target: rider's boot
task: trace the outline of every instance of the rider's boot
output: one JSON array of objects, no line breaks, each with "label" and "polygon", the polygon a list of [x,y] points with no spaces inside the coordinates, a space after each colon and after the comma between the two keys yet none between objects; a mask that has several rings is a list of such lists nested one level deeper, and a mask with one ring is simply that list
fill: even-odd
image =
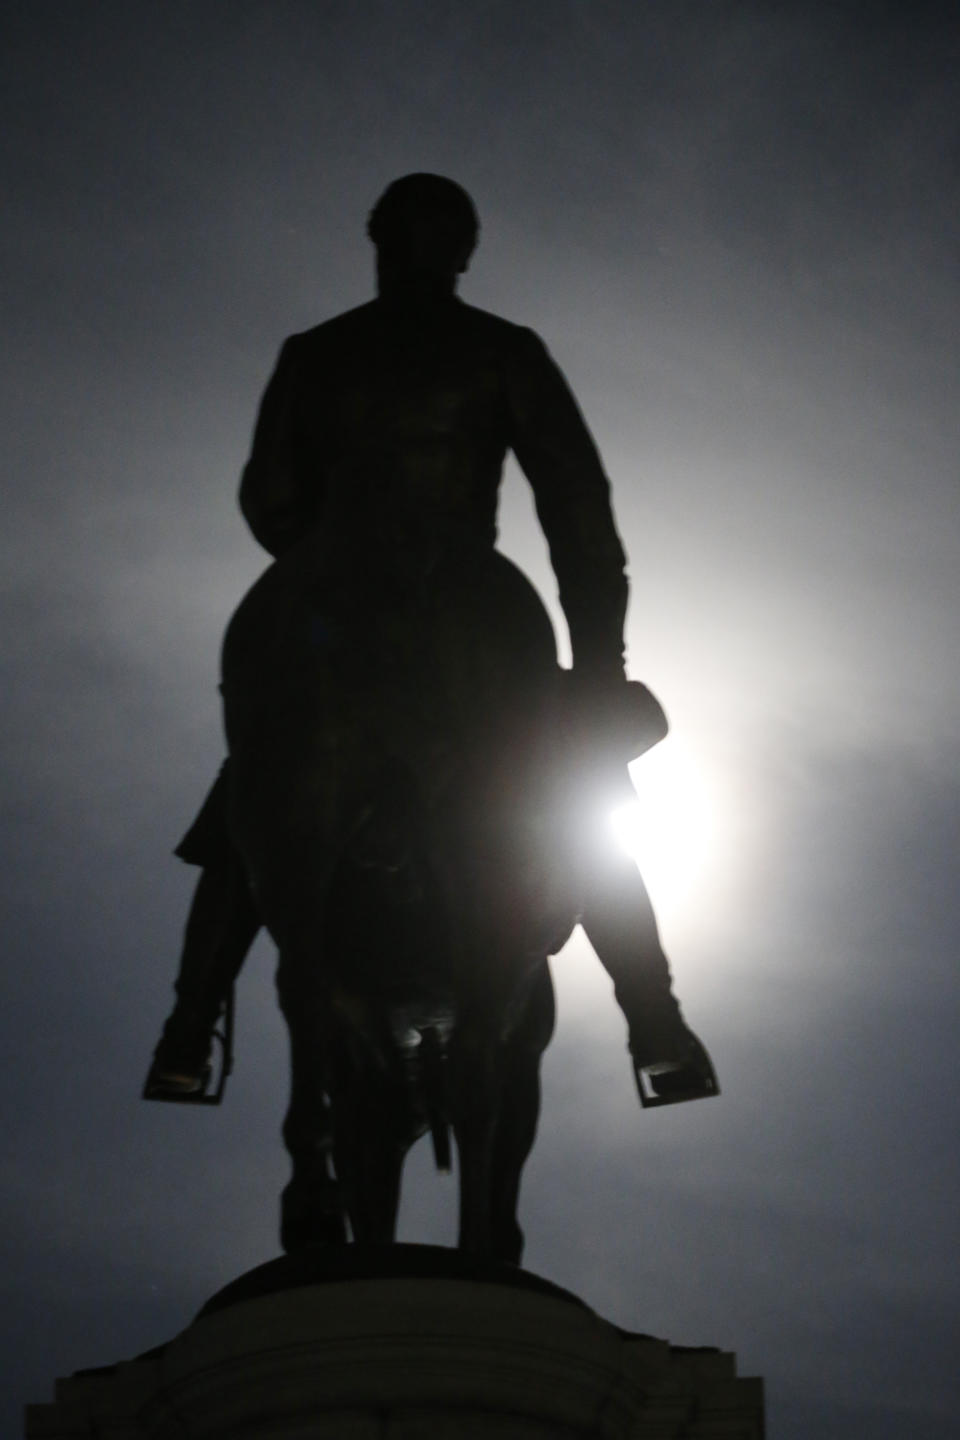
[{"label": "rider's boot", "polygon": [[618,992],[618,1000],[628,1021],[629,1037],[628,1046],[640,1101],[644,1108],[708,1097],[720,1092],[712,1061],[701,1041],[687,1025],[667,980],[666,984],[650,984],[641,999],[624,999]]},{"label": "rider's boot", "polygon": [[151,1063],[144,1089],[144,1099],[188,1102],[207,1093],[212,1071],[211,1052],[214,1031],[222,1012],[222,1001],[218,995],[216,1009],[191,1007],[179,999],[165,1023]]},{"label": "rider's boot", "polygon": [[239,860],[230,856],[202,870],[188,919],[176,988],[177,999],[157,1045],[144,1088],[144,1098],[188,1103],[201,1100],[207,1093],[212,1071],[210,1055],[214,1031],[232,986],[261,924]]}]

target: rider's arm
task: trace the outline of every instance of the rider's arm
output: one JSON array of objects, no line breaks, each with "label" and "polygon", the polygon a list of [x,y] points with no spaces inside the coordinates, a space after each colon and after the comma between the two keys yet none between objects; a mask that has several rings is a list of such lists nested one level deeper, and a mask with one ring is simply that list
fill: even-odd
[{"label": "rider's arm", "polygon": [[567,383],[538,337],[531,330],[517,329],[504,370],[510,419],[510,443],[533,490],[537,513],[547,541],[571,640],[575,673],[588,682],[623,679],[623,635],[627,602],[626,558],[613,518],[609,484],[595,445]]},{"label": "rider's arm", "polygon": [[276,366],[262,398],[254,433],[250,457],[242,474],[239,497],[241,511],[255,538],[272,555],[277,556],[304,533],[309,524],[309,495],[299,476],[300,456],[294,424],[294,395],[299,364],[296,335],[284,343]]}]

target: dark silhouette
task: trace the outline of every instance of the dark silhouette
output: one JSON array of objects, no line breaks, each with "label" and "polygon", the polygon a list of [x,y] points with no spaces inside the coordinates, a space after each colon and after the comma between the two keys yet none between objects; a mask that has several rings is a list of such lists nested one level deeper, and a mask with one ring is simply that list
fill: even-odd
[{"label": "dark silhouette", "polygon": [[[294,1172],[283,1198],[284,1248],[345,1238],[345,1216],[356,1240],[392,1239],[403,1156],[413,1138],[430,1128],[439,1164],[447,1165],[450,1125],[460,1153],[462,1247],[518,1261],[523,1240],[515,1218],[521,1168],[534,1138],[539,1102],[539,1058],[553,1028],[553,998],[546,957],[561,947],[579,917],[616,987],[644,1104],[716,1094],[710,1060],[681,1019],[646,892],[632,862],[594,855],[579,837],[585,798],[623,790],[626,762],[664,734],[667,725],[653,696],[624,679],[625,562],[599,457],[565,381],[534,333],[460,303],[454,289],[476,243],[477,218],[466,192],[442,177],[414,174],[392,184],[373,210],[368,229],[377,251],[378,299],[286,342],[265,394],[241,488],[241,508],[255,536],[276,559],[240,606],[226,634],[221,672],[230,759],[178,854],[204,867],[187,930],[175,1006],[155,1056],[145,1092],[150,1098],[205,1098],[212,1031],[261,921],[279,944],[278,988],[292,1043],[292,1099],[283,1131]],[[550,620],[526,578],[495,550],[498,481],[510,447],[532,485],[572,639],[573,672],[559,672]]]}]

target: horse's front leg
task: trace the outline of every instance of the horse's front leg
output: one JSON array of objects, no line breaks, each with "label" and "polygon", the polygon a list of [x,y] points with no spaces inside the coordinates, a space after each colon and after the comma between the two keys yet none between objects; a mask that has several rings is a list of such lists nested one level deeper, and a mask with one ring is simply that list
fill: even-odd
[{"label": "horse's front leg", "polygon": [[451,1057],[451,1116],[459,1160],[459,1248],[469,1254],[484,1258],[496,1258],[492,1205],[496,1120],[502,1092],[501,1053],[494,1033],[475,1032],[472,1027],[460,1027],[459,1033],[455,1034]]},{"label": "horse's front leg", "polygon": [[334,1162],[353,1239],[360,1244],[390,1244],[394,1240],[399,1207],[402,1170],[407,1148],[397,1113],[400,1081],[375,1053],[344,1055],[344,1036],[339,1036],[334,1047],[335,1053],[331,1074],[334,1121]]},{"label": "horse's front leg", "polygon": [[333,1128],[327,1093],[327,1045],[325,1020],[319,998],[296,985],[291,989],[281,988],[281,1006],[288,1024],[291,1050],[291,1096],[283,1128],[283,1138],[292,1161],[292,1176],[281,1196],[281,1245],[288,1254],[314,1244],[344,1244],[347,1238],[341,1190],[332,1168]]},{"label": "horse's front leg", "polygon": [[545,960],[521,1018],[504,1046],[501,1097],[496,1120],[491,1169],[491,1218],[493,1253],[498,1260],[520,1265],[525,1237],[517,1218],[522,1171],[534,1143],[540,1111],[540,1061],[552,1035],[555,1021],[554,993],[548,965]]}]

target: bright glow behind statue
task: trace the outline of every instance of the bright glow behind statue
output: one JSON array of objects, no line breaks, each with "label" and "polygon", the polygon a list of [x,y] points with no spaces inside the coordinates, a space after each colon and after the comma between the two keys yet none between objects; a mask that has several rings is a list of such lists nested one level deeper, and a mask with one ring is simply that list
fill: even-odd
[{"label": "bright glow behind statue", "polygon": [[639,866],[659,911],[675,908],[681,901],[695,896],[699,905],[706,891],[705,880],[717,853],[717,807],[714,787],[706,771],[687,747],[672,734],[632,765],[631,776],[638,798],[618,808],[609,818],[609,824],[617,843]]}]

